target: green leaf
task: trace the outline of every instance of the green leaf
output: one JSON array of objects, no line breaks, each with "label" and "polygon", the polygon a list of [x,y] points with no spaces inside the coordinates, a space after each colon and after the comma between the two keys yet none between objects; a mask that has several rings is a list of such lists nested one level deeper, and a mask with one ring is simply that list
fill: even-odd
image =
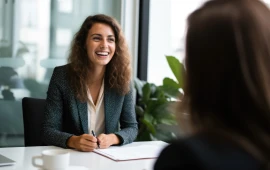
[{"label": "green leaf", "polygon": [[177,120],[176,122],[175,118],[171,118],[167,117],[169,118],[163,118],[159,120],[159,124],[173,125],[177,125]]},{"label": "green leaf", "polygon": [[179,90],[179,88],[171,87],[173,86],[164,85],[160,87],[164,91],[167,96],[167,97],[177,99],[181,98],[183,95]]},{"label": "green leaf", "polygon": [[151,93],[150,97],[155,97],[156,92],[158,91],[158,88],[155,84],[151,83],[150,82],[150,87]]},{"label": "green leaf", "polygon": [[136,141],[151,141],[152,140],[151,136],[151,132],[150,134],[146,129],[145,131],[143,131],[140,133],[138,135],[136,139]]},{"label": "green leaf", "polygon": [[145,110],[147,113],[151,113],[151,115],[154,115],[158,107],[160,107],[160,105],[162,105],[168,102],[169,101],[164,100],[161,98],[152,98],[148,100],[146,104],[147,106]]},{"label": "green leaf", "polygon": [[147,83],[143,86],[142,91],[142,100],[143,102],[147,102],[149,100],[151,93],[151,87],[149,83]]},{"label": "green leaf", "polygon": [[181,88],[179,84],[172,79],[167,77],[163,79],[163,86],[169,86],[167,87],[178,88],[176,89]]},{"label": "green leaf", "polygon": [[168,101],[167,97],[168,98],[165,94],[165,93],[161,86],[158,86],[156,91],[155,94],[152,95],[154,96],[150,96],[159,102],[162,103],[167,102]]},{"label": "green leaf", "polygon": [[[154,138],[155,139],[161,140],[167,142],[171,142],[173,140],[177,139],[177,135],[173,132],[172,131],[168,131],[168,129],[161,128],[157,127],[157,130],[155,135]],[[152,136],[151,137],[150,135],[151,139],[153,139]]]},{"label": "green leaf", "polygon": [[155,118],[158,117],[163,116],[163,115],[168,113],[168,102],[164,103],[163,103],[156,106],[153,110],[152,114]]},{"label": "green leaf", "polygon": [[174,75],[177,80],[180,87],[182,88],[183,86],[183,72],[184,68],[182,64],[178,59],[173,56],[166,56],[167,61]]},{"label": "green leaf", "polygon": [[[165,117],[165,118],[169,115],[167,114],[171,114],[175,112],[175,109],[178,103],[179,102],[174,101],[171,101],[167,102],[161,105],[156,108],[155,112],[159,113],[158,114],[157,116],[163,118],[161,117]],[[174,117],[174,114],[173,115]]]},{"label": "green leaf", "polygon": [[136,114],[139,116],[143,116],[144,115],[144,111],[142,107],[137,105],[135,107]]},{"label": "green leaf", "polygon": [[150,123],[152,123],[153,119],[153,116],[151,114],[147,113],[145,113],[144,116],[144,120],[145,120]]},{"label": "green leaf", "polygon": [[149,122],[145,119],[141,119],[140,121],[147,127],[147,131],[148,129],[150,133],[155,134],[156,132],[155,127]]},{"label": "green leaf", "polygon": [[141,80],[137,78],[134,79],[134,84],[137,91],[140,97],[143,95],[142,89],[143,87],[146,83],[146,82]]}]

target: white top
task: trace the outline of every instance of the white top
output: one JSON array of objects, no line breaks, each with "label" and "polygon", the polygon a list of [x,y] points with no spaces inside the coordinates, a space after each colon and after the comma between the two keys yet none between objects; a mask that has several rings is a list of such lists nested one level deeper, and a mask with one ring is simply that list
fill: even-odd
[{"label": "white top", "polygon": [[104,78],[99,92],[98,99],[96,105],[95,105],[91,96],[91,93],[89,89],[88,90],[88,97],[90,101],[87,105],[88,109],[88,123],[89,133],[91,134],[92,129],[96,134],[97,136],[105,132],[105,124],[104,102]]},{"label": "white top", "polygon": [[[71,149],[67,149],[70,151],[70,167],[68,170],[74,169],[79,170],[85,170],[85,168],[89,170],[152,170],[156,159],[144,159],[132,161],[125,161],[117,162],[106,157],[93,152],[82,152]],[[32,164],[32,156],[39,156],[43,150],[52,149],[60,149],[59,147],[51,146],[40,146],[38,147],[20,147],[0,148],[0,154],[1,154],[15,161],[15,165],[9,166],[0,166],[0,170],[38,170],[39,168],[34,167]],[[138,143],[134,141],[134,145],[138,145]],[[147,144],[147,141],[142,143]]]}]

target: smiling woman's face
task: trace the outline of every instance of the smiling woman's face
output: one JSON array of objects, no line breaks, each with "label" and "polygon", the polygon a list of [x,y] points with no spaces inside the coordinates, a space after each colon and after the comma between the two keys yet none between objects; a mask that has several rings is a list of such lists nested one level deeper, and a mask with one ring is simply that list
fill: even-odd
[{"label": "smiling woman's face", "polygon": [[86,41],[86,46],[88,57],[92,64],[96,67],[104,66],[108,64],[112,58],[115,52],[115,45],[116,47],[115,41],[115,37],[114,33],[112,29],[109,25],[101,23],[95,23],[88,32],[88,35]]}]

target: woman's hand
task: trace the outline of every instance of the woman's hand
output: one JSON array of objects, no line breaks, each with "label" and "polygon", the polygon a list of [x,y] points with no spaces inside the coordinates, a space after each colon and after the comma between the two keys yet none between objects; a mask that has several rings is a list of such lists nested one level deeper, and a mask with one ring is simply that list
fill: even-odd
[{"label": "woman's hand", "polygon": [[97,149],[97,138],[94,137],[94,136],[87,134],[82,134],[84,135],[77,136],[73,136],[69,138],[67,143],[68,147],[76,149],[82,151],[86,152],[90,152],[94,150],[96,147]]},{"label": "woman's hand", "polygon": [[112,145],[119,144],[120,142],[119,138],[114,134],[110,134],[106,135],[107,134],[101,134],[96,138],[98,138],[99,146],[99,147],[103,149],[106,148],[107,148]]}]

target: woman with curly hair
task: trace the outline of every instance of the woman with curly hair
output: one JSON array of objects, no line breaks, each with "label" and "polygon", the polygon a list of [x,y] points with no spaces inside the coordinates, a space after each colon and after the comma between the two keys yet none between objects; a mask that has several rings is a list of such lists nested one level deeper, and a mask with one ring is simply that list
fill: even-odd
[{"label": "woman with curly hair", "polygon": [[43,134],[43,138],[44,144],[59,146],[65,148],[72,148],[83,151],[93,151],[96,147],[107,148],[112,145],[122,145],[130,143],[134,141],[137,135],[138,130],[131,86],[131,78],[130,57],[123,33],[117,21],[111,17],[101,14],[87,17],[79,30],[75,35],[72,43],[67,65],[61,66],[55,68],[51,79],[47,94]]}]

